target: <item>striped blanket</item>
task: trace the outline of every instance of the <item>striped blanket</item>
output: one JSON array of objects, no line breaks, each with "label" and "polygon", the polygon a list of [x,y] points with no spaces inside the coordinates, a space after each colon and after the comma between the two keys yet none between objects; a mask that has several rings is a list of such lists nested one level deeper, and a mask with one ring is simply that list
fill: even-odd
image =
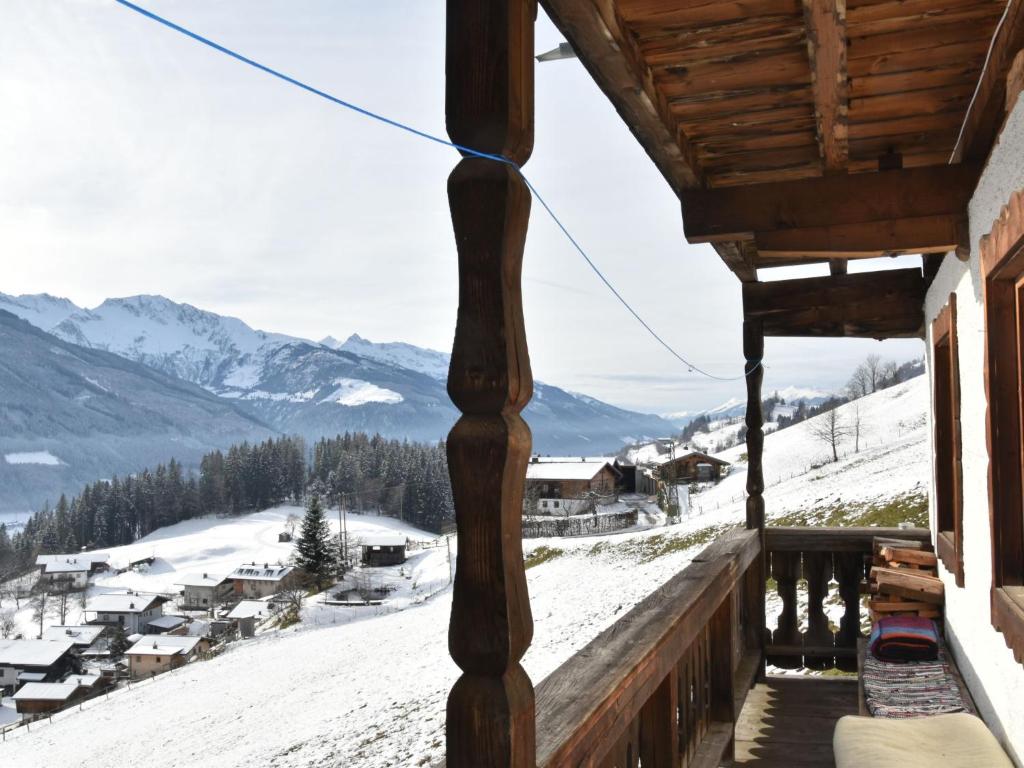
[{"label": "striped blanket", "polygon": [[879,619],[873,627],[869,642],[869,648],[872,655],[880,660],[893,662],[928,661],[937,659],[939,636],[937,625],[931,619],[914,616],[892,616]]},{"label": "striped blanket", "polygon": [[962,695],[958,683],[947,659],[945,650],[940,647],[937,660],[894,663],[879,661],[869,652],[864,660],[863,681],[866,702],[869,710],[874,717],[897,718],[910,718],[957,712],[973,712],[968,702]]}]

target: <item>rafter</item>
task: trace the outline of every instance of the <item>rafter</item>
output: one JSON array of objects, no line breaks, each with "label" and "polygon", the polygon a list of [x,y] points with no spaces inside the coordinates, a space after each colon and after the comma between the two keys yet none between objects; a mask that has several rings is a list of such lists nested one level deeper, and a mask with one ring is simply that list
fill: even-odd
[{"label": "rafter", "polygon": [[845,170],[849,160],[848,127],[847,113],[849,106],[845,12],[845,0],[802,0],[807,33],[807,43],[812,75],[818,140],[825,172],[833,173]]}]

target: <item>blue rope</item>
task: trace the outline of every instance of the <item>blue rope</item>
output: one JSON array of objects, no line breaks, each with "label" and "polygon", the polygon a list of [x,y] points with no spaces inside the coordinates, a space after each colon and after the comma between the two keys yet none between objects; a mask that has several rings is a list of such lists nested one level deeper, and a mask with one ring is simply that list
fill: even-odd
[{"label": "blue rope", "polygon": [[[571,244],[592,270],[617,299],[656,341],[691,371],[712,379],[723,381],[734,381],[744,379],[749,373],[735,377],[720,377],[706,372],[683,357],[652,328],[625,299],[604,275],[525,175],[517,163],[500,155],[478,151],[402,123],[334,96],[234,51],[133,3],[126,0],[114,0],[119,4],[217,51],[270,75],[340,106],[377,121],[435,143],[456,149],[462,154],[508,164],[520,175],[526,185]],[[750,373],[762,365],[762,360],[757,365]]]}]

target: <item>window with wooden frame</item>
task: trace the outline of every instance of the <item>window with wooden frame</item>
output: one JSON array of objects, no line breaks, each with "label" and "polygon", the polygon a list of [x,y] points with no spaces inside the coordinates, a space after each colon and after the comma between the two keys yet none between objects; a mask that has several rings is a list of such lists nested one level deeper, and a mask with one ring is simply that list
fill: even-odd
[{"label": "window with wooden frame", "polygon": [[988,400],[989,483],[993,573],[991,600],[993,625],[1001,632],[1019,662],[1024,663],[1024,487],[1024,423],[1022,419],[1024,400],[1024,189],[1014,193],[990,232],[981,242],[981,261],[986,321],[986,384]]},{"label": "window with wooden frame", "polygon": [[962,456],[960,420],[960,393],[956,314],[956,295],[951,293],[949,301],[932,324],[933,399],[934,427],[934,459],[937,530],[937,552],[948,570],[955,576],[957,586],[964,587],[962,508],[963,510]]}]

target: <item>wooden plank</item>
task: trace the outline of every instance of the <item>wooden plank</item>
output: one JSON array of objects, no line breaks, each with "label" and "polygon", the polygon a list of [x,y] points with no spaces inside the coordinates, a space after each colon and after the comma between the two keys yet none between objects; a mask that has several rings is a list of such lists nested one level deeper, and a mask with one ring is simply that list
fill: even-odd
[{"label": "wooden plank", "polygon": [[918,549],[911,549],[885,546],[881,550],[881,554],[884,559],[891,561],[897,561],[903,563],[910,563],[933,567],[937,566],[937,559],[934,553],[922,551]]},{"label": "wooden plank", "polygon": [[874,567],[871,570],[871,578],[877,585],[880,594],[890,594],[909,598],[913,600],[941,605],[944,601],[944,587],[942,581],[937,578],[932,578],[921,576],[916,572],[905,569],[893,569]]},{"label": "wooden plank", "polygon": [[924,321],[923,308],[925,286],[919,269],[901,270],[776,281],[765,283],[748,283],[743,286],[744,317],[748,320],[760,320],[765,336],[830,336],[880,338],[917,337],[921,335]]},{"label": "wooden plank", "polygon": [[537,766],[582,765],[607,753],[701,632],[757,556],[761,545],[755,531],[733,531],[714,543],[713,558],[693,562],[562,665],[537,687]]},{"label": "wooden plank", "polygon": [[976,91],[961,127],[959,136],[950,162],[983,162],[988,156],[1006,115],[1006,90],[1007,76],[1014,58],[1024,46],[1024,0],[1008,0],[1005,12],[993,39]]},{"label": "wooden plank", "polygon": [[[731,758],[727,755],[733,742],[733,729],[731,723],[724,723],[716,722],[712,724],[690,759],[687,764],[688,768],[718,768],[724,762],[730,762]],[[656,767],[662,763],[654,763]],[[675,765],[667,763],[663,765]]]},{"label": "wooden plank", "polygon": [[846,3],[841,0],[803,0],[804,17],[807,29],[807,47],[811,65],[818,140],[825,172],[836,172],[846,168],[849,154],[847,113],[849,104],[848,90],[846,29],[845,20]]},{"label": "wooden plank", "polygon": [[871,553],[874,539],[878,537],[897,538],[925,543],[931,540],[930,530],[925,528],[904,529],[896,528],[866,527],[825,528],[813,527],[787,527],[767,526],[765,530],[766,536],[766,547],[771,552],[785,551],[798,552],[810,551],[855,552]]},{"label": "wooden plank", "polygon": [[679,759],[678,719],[679,697],[678,669],[673,667],[665,679],[642,709],[640,717],[640,742],[639,757],[642,765],[671,766],[678,765]]},{"label": "wooden plank", "polygon": [[[449,653],[463,672],[448,695],[446,719],[446,765],[451,768],[485,765],[507,768],[533,768],[535,755],[534,690],[520,662],[531,641],[533,628],[522,556],[521,526],[525,471],[531,450],[530,430],[519,415],[532,395],[532,379],[523,320],[520,275],[532,197],[521,176],[512,166],[478,158],[463,158],[449,177],[448,193],[459,263],[459,305],[447,392],[462,415],[448,436],[447,449],[459,543],[449,634]],[[536,5],[530,0],[505,0],[484,4],[461,0],[449,0],[447,8],[446,91],[447,130],[452,141],[525,164],[533,144],[533,23]]]},{"label": "wooden plank", "polygon": [[963,216],[979,173],[978,166],[957,165],[906,169],[709,190],[685,190],[681,196],[686,237],[692,243],[753,238],[755,234],[783,230],[950,215]]}]

